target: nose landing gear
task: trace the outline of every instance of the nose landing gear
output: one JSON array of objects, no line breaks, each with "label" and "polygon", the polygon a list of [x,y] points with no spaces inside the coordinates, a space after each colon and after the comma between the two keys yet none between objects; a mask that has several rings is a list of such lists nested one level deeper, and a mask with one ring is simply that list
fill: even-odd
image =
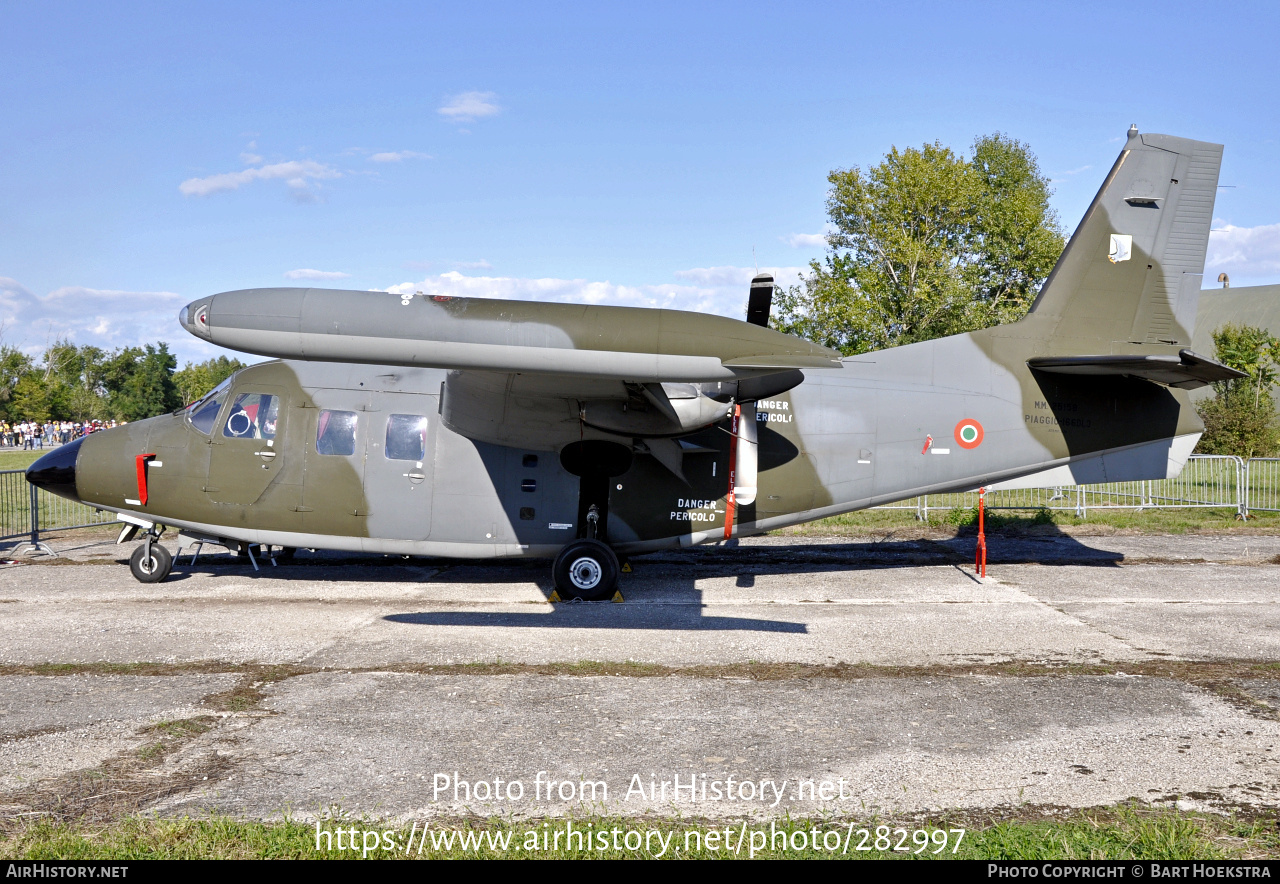
[{"label": "nose landing gear", "polygon": [[158,531],[154,525],[144,536],[144,542],[136,548],[130,558],[130,568],[133,575],[138,581],[145,583],[157,583],[163,581],[171,571],[173,559],[168,549],[159,543],[159,537],[163,530],[162,526]]}]

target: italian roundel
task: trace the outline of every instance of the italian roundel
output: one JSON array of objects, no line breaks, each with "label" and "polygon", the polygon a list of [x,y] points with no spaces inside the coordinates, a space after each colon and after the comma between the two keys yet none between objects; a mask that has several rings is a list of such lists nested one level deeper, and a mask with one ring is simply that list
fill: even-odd
[{"label": "italian roundel", "polygon": [[974,449],[982,443],[984,435],[983,427],[978,421],[971,419],[964,419],[955,426],[954,436],[956,441],[963,449]]}]

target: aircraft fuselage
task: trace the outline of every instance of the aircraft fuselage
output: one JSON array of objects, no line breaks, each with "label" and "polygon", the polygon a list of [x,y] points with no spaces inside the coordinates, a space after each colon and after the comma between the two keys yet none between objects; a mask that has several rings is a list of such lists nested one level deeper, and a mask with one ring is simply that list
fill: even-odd
[{"label": "aircraft fuselage", "polygon": [[[582,532],[581,481],[545,443],[524,447],[469,438],[443,424],[440,397],[449,372],[434,369],[278,361],[252,366],[236,374],[212,416],[194,420],[194,408],[94,434],[81,442],[75,464],[75,497],[86,503],[178,529],[245,542],[399,554],[474,557],[527,555],[549,557]],[[1162,478],[1188,454],[1201,428],[1184,392],[1121,376],[1107,382],[1036,373],[1026,365],[1028,346],[1017,325],[847,359],[839,370],[807,370],[799,387],[755,403],[759,466],[757,500],[734,511],[732,535],[744,535],[926,493],[970,489],[1066,465],[1083,481],[1105,480],[1107,458],[1123,460],[1126,477]],[[626,471],[607,477],[607,543],[622,553],[720,540],[725,534],[732,438],[727,418],[676,442],[677,463],[650,452],[646,445],[587,427],[567,408],[552,436],[611,441],[634,451]]]}]

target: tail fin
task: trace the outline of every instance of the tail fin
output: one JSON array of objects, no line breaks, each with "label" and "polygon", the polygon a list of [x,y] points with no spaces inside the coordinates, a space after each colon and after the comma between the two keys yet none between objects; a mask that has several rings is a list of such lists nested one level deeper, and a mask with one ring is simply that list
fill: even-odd
[{"label": "tail fin", "polygon": [[1191,343],[1223,146],[1165,135],[1139,134],[1135,126],[1129,130],[1128,141],[1034,303],[1031,313],[1042,321],[1056,319],[1053,337],[1097,341],[1103,352],[1120,352],[1134,344],[1167,344],[1188,347]]}]

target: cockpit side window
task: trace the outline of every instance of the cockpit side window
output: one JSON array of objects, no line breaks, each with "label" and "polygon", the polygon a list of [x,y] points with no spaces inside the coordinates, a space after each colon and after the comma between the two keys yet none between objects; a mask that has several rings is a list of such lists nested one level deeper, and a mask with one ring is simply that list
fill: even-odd
[{"label": "cockpit side window", "polygon": [[200,432],[206,435],[210,435],[219,412],[226,398],[231,382],[229,377],[203,397],[188,407],[187,413],[192,426]]},{"label": "cockpit side window", "polygon": [[236,396],[223,430],[223,436],[234,438],[257,439],[275,439],[278,416],[278,398],[272,395],[257,393],[241,393]]}]

